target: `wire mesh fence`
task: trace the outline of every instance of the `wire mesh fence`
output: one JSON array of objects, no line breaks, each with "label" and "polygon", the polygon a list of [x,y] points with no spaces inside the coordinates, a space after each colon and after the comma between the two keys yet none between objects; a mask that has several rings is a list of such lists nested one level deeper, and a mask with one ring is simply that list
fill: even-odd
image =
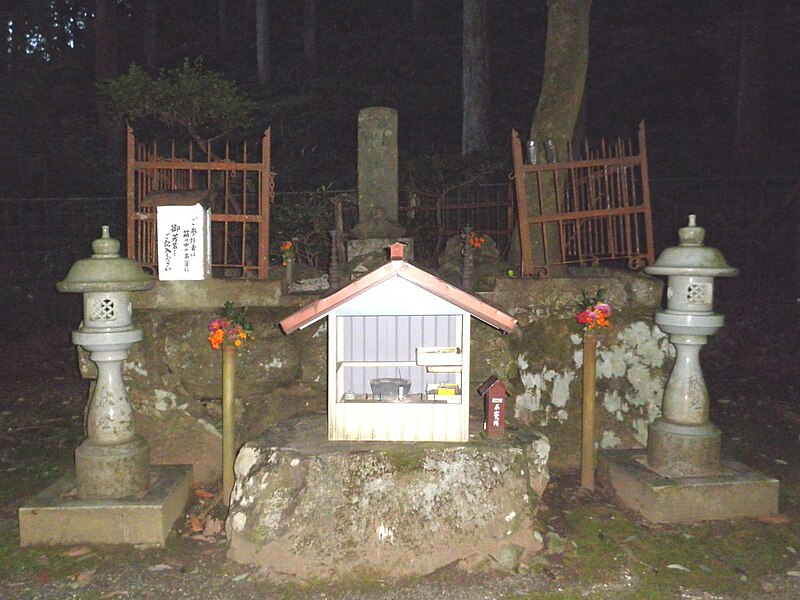
[{"label": "wire mesh fence", "polygon": [[91,242],[100,236],[102,225],[110,225],[112,236],[119,240],[124,248],[125,240],[125,199],[121,197],[94,198],[0,199],[0,277],[10,282],[34,282],[42,284],[53,283],[63,278],[74,261],[80,258],[86,258],[91,252]]},{"label": "wire mesh fence", "polygon": [[689,214],[696,214],[698,224],[707,230],[706,244],[719,248],[730,264],[749,271],[748,275],[758,276],[773,275],[782,270],[784,275],[793,269],[800,256],[800,177],[677,178],[651,179],[655,241],[657,251],[677,243],[677,229],[685,225]]},{"label": "wire mesh fence", "polygon": [[[677,229],[687,223],[687,214],[696,214],[700,225],[708,229],[707,243],[721,249],[731,264],[764,273],[784,268],[787,255],[794,264],[799,244],[797,237],[800,226],[800,177],[740,178],[650,179],[656,252],[677,243]],[[64,277],[73,261],[90,255],[92,241],[99,236],[102,225],[110,225],[112,235],[125,246],[126,217],[124,197],[98,198],[0,199],[0,278],[3,283],[50,285]],[[401,213],[417,247],[434,257],[437,250],[436,239],[457,234],[460,228],[468,225],[482,232],[490,232],[501,249],[508,243],[513,226],[513,196],[508,195],[504,186],[484,186],[476,191],[462,191],[461,195],[441,204],[438,226],[434,208],[401,198]],[[270,252],[276,260],[281,239],[299,238],[308,248],[303,260],[321,268],[326,268],[329,252],[329,230],[335,228],[338,209],[345,232],[356,223],[357,204],[355,190],[318,191],[303,193],[277,193],[273,207],[274,217]]]}]

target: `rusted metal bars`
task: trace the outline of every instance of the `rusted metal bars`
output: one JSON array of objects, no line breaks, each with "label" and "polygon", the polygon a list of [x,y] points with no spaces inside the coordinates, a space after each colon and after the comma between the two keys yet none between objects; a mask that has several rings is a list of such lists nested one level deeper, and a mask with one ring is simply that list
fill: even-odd
[{"label": "rusted metal bars", "polygon": [[[595,264],[600,261],[627,260],[629,268],[640,268],[654,261],[653,235],[644,123],[640,123],[638,134],[638,152],[634,153],[632,141],[619,138],[611,145],[602,139],[596,152],[590,151],[588,144],[584,146],[584,159],[576,159],[572,145],[567,145],[567,162],[527,164],[523,162],[522,145],[517,131],[512,132],[512,154],[520,240],[522,275],[545,274],[550,266],[565,264]],[[555,191],[555,211],[547,211],[542,199],[543,189],[547,186]],[[560,241],[557,256],[548,239],[547,227],[557,227]],[[539,262],[534,259],[532,237],[534,231],[542,248]],[[529,211],[528,189],[535,193],[537,211]],[[526,181],[527,176],[536,178],[529,185]]]},{"label": "rusted metal bars", "polygon": [[[268,274],[269,222],[269,211],[274,190],[271,170],[270,129],[265,130],[262,140],[261,162],[247,163],[247,142],[242,145],[242,162],[231,161],[229,140],[224,143],[224,159],[215,158],[211,143],[207,142],[205,161],[195,161],[193,147],[190,143],[184,156],[180,156],[174,140],[169,146],[169,157],[160,157],[156,141],[148,149],[142,144],[137,145],[132,129],[128,127],[127,144],[126,202],[127,206],[127,244],[128,256],[137,260],[146,268],[157,272],[157,242],[155,232],[155,208],[145,206],[145,197],[150,191],[163,190],[217,189],[223,196],[212,208],[212,267],[222,269],[226,277],[233,271],[243,278],[255,271],[259,279],[266,279]],[[230,182],[241,175],[241,198]],[[255,175],[255,189],[250,190],[248,178]],[[250,193],[255,193],[254,199],[249,198]],[[254,257],[247,255],[252,250]]]}]

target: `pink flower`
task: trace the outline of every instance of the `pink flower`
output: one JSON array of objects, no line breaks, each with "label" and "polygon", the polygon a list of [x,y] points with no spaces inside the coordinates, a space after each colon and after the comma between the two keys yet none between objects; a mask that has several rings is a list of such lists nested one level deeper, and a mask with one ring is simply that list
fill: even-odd
[{"label": "pink flower", "polygon": [[611,306],[606,303],[598,303],[593,307],[593,311],[599,315],[607,317],[611,315],[612,311]]},{"label": "pink flower", "polygon": [[592,323],[596,318],[596,314],[591,311],[587,309],[580,312],[576,315],[576,319],[579,324],[586,325]]}]

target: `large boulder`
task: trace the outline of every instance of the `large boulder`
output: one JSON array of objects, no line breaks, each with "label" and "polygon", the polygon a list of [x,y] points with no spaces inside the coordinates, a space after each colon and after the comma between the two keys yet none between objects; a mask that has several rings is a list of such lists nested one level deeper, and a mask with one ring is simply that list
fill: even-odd
[{"label": "large boulder", "polygon": [[227,524],[230,558],[240,563],[256,565],[275,578],[341,578],[368,572],[383,578],[425,574],[455,561],[486,562],[511,570],[543,547],[541,535],[535,531],[535,516],[539,499],[550,477],[547,468],[549,444],[545,437],[535,435],[501,441],[454,444],[328,442],[324,416],[284,422],[243,447],[236,460],[236,479]]}]

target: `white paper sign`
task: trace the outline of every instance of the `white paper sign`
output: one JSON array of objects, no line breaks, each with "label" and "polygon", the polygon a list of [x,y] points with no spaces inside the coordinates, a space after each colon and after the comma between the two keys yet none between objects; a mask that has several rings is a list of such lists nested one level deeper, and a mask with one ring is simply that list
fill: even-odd
[{"label": "white paper sign", "polygon": [[190,206],[157,206],[158,268],[159,280],[201,280],[210,275],[209,252],[210,248],[209,231],[209,215],[201,204]]}]

